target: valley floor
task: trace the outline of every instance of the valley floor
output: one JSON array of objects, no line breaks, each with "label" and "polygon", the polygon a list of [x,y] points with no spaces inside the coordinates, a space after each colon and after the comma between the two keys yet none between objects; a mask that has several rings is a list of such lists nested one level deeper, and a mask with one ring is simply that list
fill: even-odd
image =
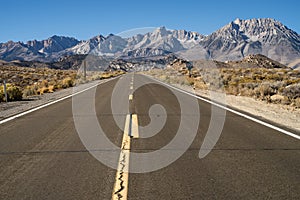
[{"label": "valley floor", "polygon": [[[284,105],[278,104],[268,103],[264,101],[257,100],[250,97],[230,95],[226,94],[226,102],[228,106],[247,112],[251,114],[271,121],[295,130],[300,131],[300,125],[299,121],[300,117],[300,110],[288,105]],[[42,95],[32,97],[26,100],[13,102],[4,103],[0,103],[0,120],[14,115],[44,104],[51,101],[61,98],[68,95],[72,94],[74,88],[69,88],[60,90],[53,93],[49,93]],[[209,98],[209,92],[202,90],[195,90],[191,87],[183,84],[171,84],[177,87],[204,97]],[[100,81],[94,81],[83,85],[80,87],[87,87],[94,84]]]}]

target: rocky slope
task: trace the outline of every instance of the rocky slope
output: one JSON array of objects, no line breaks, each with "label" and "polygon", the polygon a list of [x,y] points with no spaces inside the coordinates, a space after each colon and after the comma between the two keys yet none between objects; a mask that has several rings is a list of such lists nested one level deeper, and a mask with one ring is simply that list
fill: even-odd
[{"label": "rocky slope", "polygon": [[243,20],[237,19],[208,36],[202,41],[200,43],[208,52],[211,58],[219,60],[237,60],[251,54],[262,54],[282,63],[286,64],[295,59],[300,57],[300,36],[295,32],[291,30],[276,20],[267,18],[268,19],[259,19]]}]

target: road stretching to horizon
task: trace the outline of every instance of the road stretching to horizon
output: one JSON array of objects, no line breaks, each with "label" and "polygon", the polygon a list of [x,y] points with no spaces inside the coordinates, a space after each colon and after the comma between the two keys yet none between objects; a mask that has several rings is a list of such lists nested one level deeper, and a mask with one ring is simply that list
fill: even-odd
[{"label": "road stretching to horizon", "polygon": [[[192,143],[179,159],[164,168],[152,172],[142,173],[129,173],[124,186],[125,195],[115,197],[116,178],[118,171],[105,165],[92,156],[83,144],[76,130],[72,110],[72,97],[10,121],[0,125],[0,199],[143,199],[300,199],[300,144],[299,140],[230,112],[226,113],[224,126],[221,136],[211,152],[205,158],[199,159],[199,150],[207,133],[211,117],[211,104],[197,99],[200,110],[199,128]],[[179,103],[171,89],[159,84],[153,84],[152,80],[144,75],[134,74],[128,74],[96,86],[95,109],[98,121],[107,136],[116,146],[121,147],[124,140],[124,132],[115,123],[113,115],[117,116],[122,119],[125,125],[125,120],[128,115],[127,108],[117,113],[113,113],[111,107],[111,99],[114,88],[118,80],[122,79],[124,88],[118,105],[123,105],[122,101],[127,101],[132,97],[134,104],[128,109],[135,113],[138,119],[139,126],[146,126],[150,123],[149,108],[154,104],[161,104],[166,111],[166,123],[158,133],[148,138],[129,138],[129,144],[130,152],[143,153],[155,151],[168,144],[175,136],[179,126],[182,115],[192,122],[196,117],[180,110]],[[114,153],[114,149],[95,149],[107,155]],[[128,98],[132,89],[141,84],[144,85],[138,89]],[[90,90],[77,95],[89,98]],[[158,120],[162,117],[162,113],[152,113]],[[187,103],[192,96],[182,94]],[[180,149],[169,149],[170,153],[180,151]],[[184,127],[188,136],[190,127]],[[141,160],[140,165],[145,165],[145,161]],[[83,111],[87,105],[82,103]]]}]

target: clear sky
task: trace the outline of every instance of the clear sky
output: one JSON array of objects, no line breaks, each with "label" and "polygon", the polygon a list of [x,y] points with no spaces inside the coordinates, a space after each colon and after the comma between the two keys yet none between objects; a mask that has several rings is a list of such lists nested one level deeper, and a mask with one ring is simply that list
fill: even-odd
[{"label": "clear sky", "polygon": [[205,0],[207,1],[195,0],[170,1],[158,0],[149,0],[145,1],[139,0],[114,1],[110,0],[106,1],[96,0],[11,0],[0,0],[0,42],[5,42],[9,40],[18,41],[25,41],[35,39],[41,40],[56,34],[57,35],[71,36],[80,39],[87,39],[99,34],[106,35],[110,33],[116,34],[120,32],[135,28],[165,26],[170,29],[183,29],[191,31],[196,31],[202,34],[209,34],[237,18],[245,19],[256,18],[274,18],[300,34],[300,16],[299,11],[300,5],[299,0],[286,0],[282,1],[276,0],[250,0],[246,1],[238,0],[227,1]]}]

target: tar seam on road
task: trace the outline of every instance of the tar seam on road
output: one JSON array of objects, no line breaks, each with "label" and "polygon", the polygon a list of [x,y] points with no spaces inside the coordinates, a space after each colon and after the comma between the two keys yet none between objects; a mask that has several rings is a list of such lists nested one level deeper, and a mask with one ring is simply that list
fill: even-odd
[{"label": "tar seam on road", "polygon": [[221,105],[217,103],[206,99],[191,93],[178,88],[163,82],[152,77],[148,75],[143,75],[166,86],[170,88],[174,89],[178,91],[196,98],[203,101],[211,104],[225,110],[233,113],[240,116],[255,122],[270,128],[289,136],[290,136],[296,139],[300,140],[300,136],[291,132],[278,127],[263,121],[247,115],[232,109],[225,106]]}]

